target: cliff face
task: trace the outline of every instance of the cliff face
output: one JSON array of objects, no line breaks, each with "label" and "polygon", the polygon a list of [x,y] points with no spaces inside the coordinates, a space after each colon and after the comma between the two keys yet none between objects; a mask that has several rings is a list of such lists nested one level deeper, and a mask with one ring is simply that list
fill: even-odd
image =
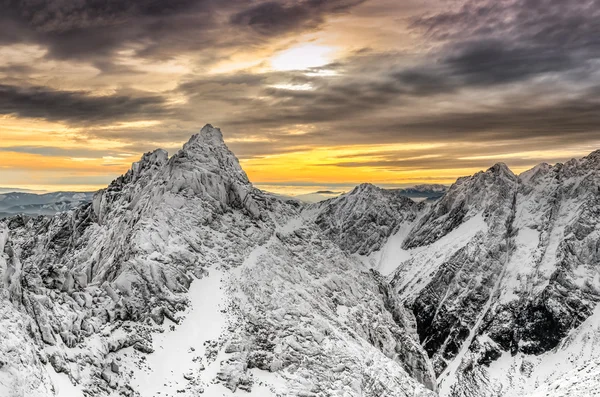
[{"label": "cliff face", "polygon": [[[574,373],[596,374],[600,369],[592,352],[598,352],[597,336],[600,332],[597,304],[600,296],[599,238],[600,152],[595,152],[584,158],[553,166],[541,164],[518,176],[502,163],[469,177],[459,178],[435,204],[414,204],[399,205],[391,193],[365,184],[340,197],[307,207],[305,213],[318,224],[328,237],[348,252],[356,255],[388,276],[394,296],[413,313],[420,343],[427,352],[435,370],[440,396],[494,396],[565,395],[595,390],[584,375],[581,388],[570,377]],[[553,390],[542,385],[561,384],[557,379],[570,386]]]}]

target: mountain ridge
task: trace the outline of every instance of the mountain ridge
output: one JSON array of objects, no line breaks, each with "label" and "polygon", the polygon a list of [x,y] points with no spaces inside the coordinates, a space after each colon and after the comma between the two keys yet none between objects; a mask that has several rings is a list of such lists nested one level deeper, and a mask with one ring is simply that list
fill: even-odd
[{"label": "mountain ridge", "polygon": [[[94,202],[51,218],[14,218],[1,222],[3,278],[9,281],[2,290],[0,327],[10,328],[5,322],[18,323],[31,330],[31,337],[19,330],[20,343],[36,354],[28,362],[8,345],[0,343],[0,360],[5,363],[0,373],[0,385],[17,386],[31,396],[54,395],[58,377],[81,393],[106,396],[114,391],[131,395],[179,390],[189,393],[235,393],[238,389],[276,395],[342,394],[429,396],[436,385],[424,351],[418,346],[409,314],[384,293],[383,283],[321,234],[317,227],[303,222],[296,206],[265,195],[251,186],[232,153],[217,140],[218,134],[208,125],[209,139],[192,138],[192,142],[168,160],[165,151],[149,152],[125,174],[95,195]],[[191,314],[207,303],[189,300],[188,291],[198,282],[213,289],[226,291],[213,321],[223,327],[210,339],[180,351],[176,365],[185,373],[162,372],[160,362],[173,359],[159,352],[182,347],[173,336],[186,324],[181,314]],[[145,367],[156,373],[147,379]],[[280,378],[274,385],[267,374]]]},{"label": "mountain ridge", "polygon": [[[517,177],[503,163],[456,181],[436,203],[417,203],[395,192],[364,184],[341,196],[308,207],[261,192],[251,184],[234,154],[225,145],[221,131],[208,124],[173,156],[160,149],[145,154],[129,171],[95,194],[92,202],[52,217],[14,217],[0,221],[0,327],[12,336],[0,345],[0,392],[37,396],[88,394],[102,396],[116,392],[131,396],[158,392],[214,395],[365,396],[524,396],[541,390],[536,383],[549,381],[557,373],[549,374],[542,361],[570,355],[570,364],[562,364],[560,377],[584,367],[592,375],[600,366],[592,357],[600,346],[588,341],[600,335],[598,270],[600,151],[556,166],[539,165]],[[215,325],[206,333],[189,321]],[[160,369],[163,361],[174,367],[172,373]],[[583,385],[593,392],[593,381]],[[184,343],[192,334],[197,342]]]}]

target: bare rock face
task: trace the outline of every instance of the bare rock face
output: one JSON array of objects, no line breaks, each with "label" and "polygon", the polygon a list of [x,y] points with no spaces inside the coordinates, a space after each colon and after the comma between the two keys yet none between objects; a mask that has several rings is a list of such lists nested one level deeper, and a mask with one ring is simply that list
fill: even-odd
[{"label": "bare rock face", "polygon": [[[302,217],[297,204],[284,202],[254,188],[232,153],[226,147],[220,130],[208,125],[171,158],[163,149],[148,153],[125,174],[95,195],[93,202],[53,217],[16,217],[0,222],[1,264],[0,330],[9,330],[14,338],[0,341],[0,385],[19,385],[26,396],[64,395],[64,387],[73,386],[68,395],[147,395],[159,390],[147,390],[146,373],[165,378],[156,385],[166,392],[202,393],[260,389],[282,395],[430,396],[435,388],[433,373],[425,352],[419,344],[413,317],[391,294],[386,280],[371,272],[325,237],[318,226]],[[178,374],[162,373],[155,357],[173,358],[164,352],[178,348],[192,334],[222,323],[209,338],[178,352],[174,367],[189,359],[189,365]],[[208,304],[201,289],[211,288],[223,298]]]}]

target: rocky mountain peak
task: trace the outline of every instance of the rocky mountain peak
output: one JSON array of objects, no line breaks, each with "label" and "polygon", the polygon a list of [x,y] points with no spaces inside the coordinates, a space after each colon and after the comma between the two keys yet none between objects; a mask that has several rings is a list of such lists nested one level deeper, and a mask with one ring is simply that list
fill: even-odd
[{"label": "rocky mountain peak", "polygon": [[220,176],[225,178],[245,185],[249,185],[249,181],[246,174],[241,167],[237,158],[229,149],[225,143],[220,129],[208,124],[201,129],[200,133],[193,135],[180,151],[171,158],[170,163],[172,168],[188,172],[205,174],[208,173]]},{"label": "rocky mountain peak", "polygon": [[351,195],[369,193],[382,190],[380,188],[370,183],[362,183],[356,187],[347,194]]},{"label": "rocky mountain peak", "polygon": [[600,162],[600,149],[597,150],[591,153],[586,157],[584,158],[594,160]]},{"label": "rocky mountain peak", "polygon": [[193,135],[189,140],[184,146],[185,149],[186,146],[203,145],[214,146],[216,147],[225,146],[225,144],[221,130],[212,126],[211,124],[206,124],[200,131],[199,133]]},{"label": "rocky mountain peak", "polygon": [[592,169],[596,169],[600,168],[600,150],[596,150],[585,157],[581,159],[574,159],[569,161],[565,164],[570,168],[579,168],[588,170]]},{"label": "rocky mountain peak", "polygon": [[491,173],[498,175],[505,175],[512,179],[517,177],[516,176],[505,163],[501,162],[499,162],[494,165],[487,170],[486,172]]},{"label": "rocky mountain peak", "polygon": [[133,174],[138,175],[150,169],[156,169],[160,168],[166,164],[168,160],[168,152],[162,149],[157,149],[151,152],[145,153],[139,161],[133,164],[131,169]]},{"label": "rocky mountain peak", "polygon": [[[233,153],[228,150],[218,129],[207,126],[170,159],[162,150],[146,154],[129,172],[95,196],[93,204],[47,219],[41,217],[24,222],[0,221],[0,279],[9,281],[9,288],[0,289],[0,334],[0,376],[0,395],[56,396],[161,395],[231,395],[239,389],[250,395],[362,395],[368,397],[384,395],[434,396],[435,382],[431,367],[412,326],[411,316],[391,293],[387,281],[372,272],[363,272],[363,265],[325,237],[319,226],[302,218],[297,206],[265,195],[249,183]],[[394,230],[393,217],[400,211],[376,194],[364,200],[354,196],[348,207],[340,208],[340,215],[355,208],[359,216],[346,220],[349,226],[368,227],[351,243],[364,244],[366,253]],[[274,385],[263,384],[275,374],[281,380]]]},{"label": "rocky mountain peak", "polygon": [[369,183],[362,183],[349,192],[338,197],[308,206],[305,210],[307,217],[312,218],[315,222],[329,238],[338,243],[342,249],[352,254],[367,255],[376,250],[380,249],[385,240],[403,225],[412,223],[416,218],[419,211],[419,205],[409,198],[401,195],[396,191],[383,189]]},{"label": "rocky mountain peak", "polygon": [[529,170],[525,171],[519,175],[520,182],[527,184],[532,181],[534,181],[541,176],[542,176],[549,172],[553,167],[546,163],[541,163]]}]

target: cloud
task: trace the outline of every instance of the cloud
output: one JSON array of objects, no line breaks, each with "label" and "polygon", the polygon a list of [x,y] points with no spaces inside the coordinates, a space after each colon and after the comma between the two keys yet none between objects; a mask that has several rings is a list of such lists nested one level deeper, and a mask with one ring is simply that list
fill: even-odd
[{"label": "cloud", "polygon": [[80,148],[70,148],[51,146],[29,146],[22,145],[18,146],[14,146],[0,147],[0,152],[9,152],[20,153],[35,154],[44,156],[55,157],[87,158],[101,158],[107,156],[123,156],[123,152],[111,150],[100,150]]},{"label": "cloud", "polygon": [[231,18],[231,24],[242,26],[247,26],[263,35],[269,35],[280,34],[301,29],[313,29],[324,22],[324,17],[328,15],[343,12],[365,1],[366,0],[308,0],[293,2],[268,1],[257,4],[235,14]]},{"label": "cloud", "polygon": [[[393,169],[420,167],[439,169],[465,166],[486,168],[492,160],[488,158],[459,160],[466,150],[479,157],[518,152],[526,145],[550,152],[564,147],[585,149],[600,144],[600,71],[600,0],[460,0],[461,6],[440,1],[404,2],[382,0],[313,0],[251,1],[184,0],[168,1],[142,0],[7,0],[0,16],[0,45],[35,44],[35,63],[18,58],[0,68],[0,114],[59,121],[79,130],[79,145],[92,138],[119,141],[124,151],[141,152],[160,146],[174,151],[206,122],[222,127],[229,145],[240,158],[257,162],[266,155],[282,155],[327,146],[437,143],[445,148],[412,149],[410,154],[394,151],[339,158],[339,166]],[[310,39],[339,38],[340,50],[331,64],[303,71],[263,71],[269,55],[288,46],[294,38]],[[212,74],[221,60],[243,63],[254,50],[262,67]],[[12,145],[16,151],[69,157],[67,151],[23,145]],[[368,40],[357,44],[344,42],[343,32],[362,28]],[[397,9],[430,7],[431,12],[405,21]],[[152,124],[121,127],[121,121],[152,120]],[[385,15],[398,16],[380,29],[363,29],[381,24]],[[88,68],[82,75],[63,73],[62,69],[75,70],[83,65]],[[534,162],[543,158],[534,156],[515,164]],[[50,62],[53,67],[37,68],[37,62]],[[461,150],[444,154],[455,143]],[[342,14],[344,18],[329,23],[331,17]],[[95,95],[97,88],[112,95]],[[408,44],[395,46],[396,41]]]},{"label": "cloud", "polygon": [[434,50],[451,54],[445,57],[445,62],[467,77],[466,83],[501,83],[527,79],[535,75],[588,67],[588,62],[600,58],[600,26],[597,22],[600,17],[600,0],[583,0],[574,3],[562,0],[467,0],[460,9],[456,7],[431,15],[414,18],[411,27],[439,44]]},{"label": "cloud", "polygon": [[325,22],[327,16],[346,11],[365,0],[322,0],[255,2],[240,0],[219,1],[215,0],[173,0],[167,1],[145,0],[8,0],[3,3],[0,18],[0,45],[23,43],[40,45],[48,49],[47,57],[66,60],[87,60],[110,69],[110,59],[120,50],[133,49],[139,57],[161,59],[191,52],[209,52],[204,61],[217,60],[221,49],[263,44],[265,40],[305,29],[313,29]]},{"label": "cloud", "polygon": [[534,49],[516,46],[508,46],[499,40],[489,41],[478,41],[461,44],[456,52],[449,55],[442,61],[447,69],[448,78],[457,78],[457,84],[463,87],[474,86],[488,86],[523,81],[539,75],[555,72],[568,71],[578,67],[578,62],[566,54],[554,48],[538,48]]},{"label": "cloud", "polygon": [[37,87],[19,86],[0,84],[0,114],[14,115],[29,118],[41,118],[52,121],[66,121],[71,124],[94,124],[109,123],[121,120],[134,120],[163,115],[168,112],[164,99],[158,96],[146,96],[118,95],[94,96],[91,92],[73,91],[64,91],[54,90],[47,87]]}]

